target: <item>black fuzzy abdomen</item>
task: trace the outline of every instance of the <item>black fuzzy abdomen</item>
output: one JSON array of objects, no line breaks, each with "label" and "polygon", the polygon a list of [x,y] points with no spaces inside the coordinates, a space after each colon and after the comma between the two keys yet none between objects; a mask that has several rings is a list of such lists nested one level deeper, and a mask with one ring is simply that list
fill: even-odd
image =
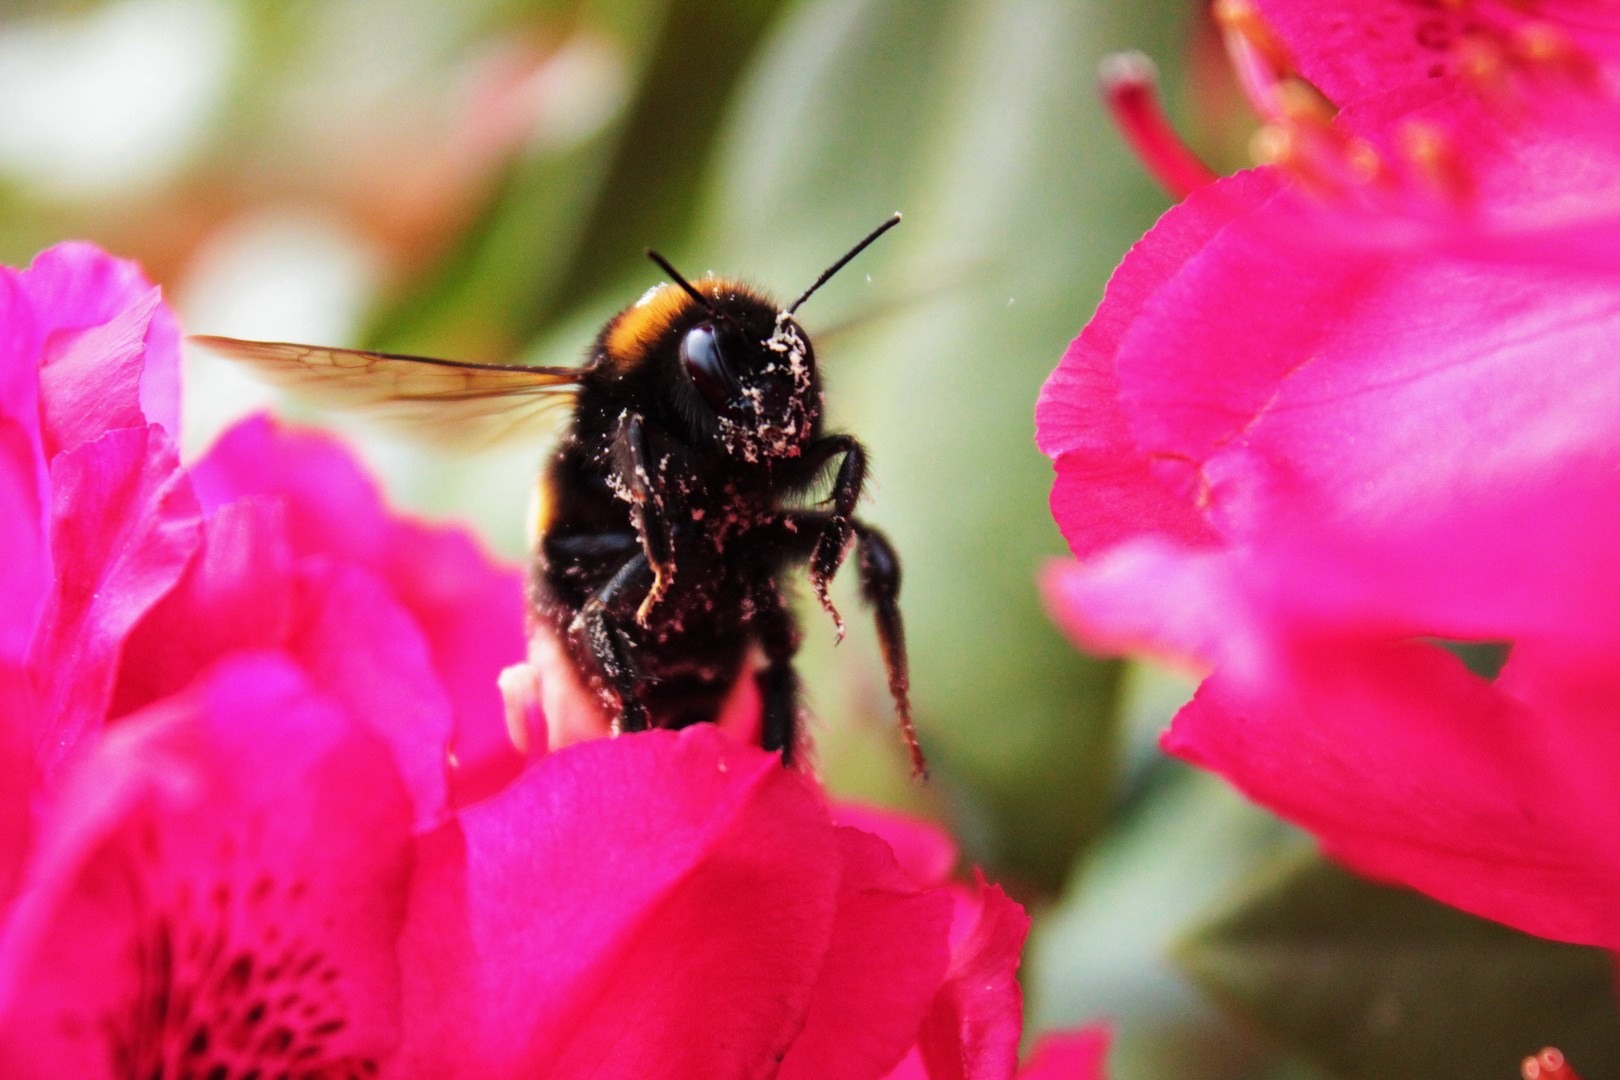
[{"label": "black fuzzy abdomen", "polygon": [[[639,589],[622,603],[615,624],[624,633],[640,677],[638,694],[655,727],[678,728],[715,719],[742,671],[755,636],[753,615],[757,598],[774,588],[775,562],[769,552],[750,550],[747,531],[726,524],[726,515],[738,516],[735,496],[731,506],[707,504],[706,498],[670,506],[676,571],[666,593],[651,610],[645,627],[633,617],[647,590]],[[531,601],[535,616],[553,629],[583,681],[601,695],[610,714],[616,707],[576,618],[590,598],[641,551],[627,502],[614,493],[603,470],[575,444],[566,444],[550,464],[544,478],[549,506],[531,580]],[[707,489],[695,479],[687,487],[693,494]]]}]

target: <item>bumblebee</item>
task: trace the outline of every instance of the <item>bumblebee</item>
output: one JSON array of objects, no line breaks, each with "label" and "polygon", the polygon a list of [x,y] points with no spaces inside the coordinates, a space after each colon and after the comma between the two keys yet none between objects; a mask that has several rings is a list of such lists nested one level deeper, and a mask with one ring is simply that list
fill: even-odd
[{"label": "bumblebee", "polygon": [[[648,256],[670,277],[603,325],[584,364],[576,368],[484,365],[382,353],[211,337],[191,341],[251,365],[272,381],[336,404],[381,409],[412,422],[451,423],[497,419],[512,430],[527,430],[529,416],[560,399],[571,404],[571,420],[541,476],[529,596],[533,628],[559,642],[582,683],[594,690],[617,733],[714,721],[757,648],[764,661],[754,674],[763,704],[762,744],[790,766],[799,752],[799,681],[792,664],[801,636],[782,589],[789,569],[806,565],[812,590],[843,636],[844,625],[827,590],[853,545],[863,599],[872,609],[901,732],[918,777],[926,770],[912,724],[898,557],[886,537],[854,514],[867,478],[867,454],[854,436],[824,431],[822,390],[812,344],[794,314],[821,285],[901,219],[896,213],[839,259],[787,308],[740,282],[710,277],[691,282],[654,251]],[[824,504],[807,504],[828,473],[832,486]]]}]

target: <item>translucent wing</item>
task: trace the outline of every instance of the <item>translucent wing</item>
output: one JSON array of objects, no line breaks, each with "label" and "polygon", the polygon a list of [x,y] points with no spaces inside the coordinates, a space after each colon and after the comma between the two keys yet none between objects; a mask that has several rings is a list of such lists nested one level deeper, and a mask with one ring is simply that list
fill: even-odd
[{"label": "translucent wing", "polygon": [[536,421],[553,407],[570,404],[584,368],[532,367],[476,364],[428,358],[287,343],[251,341],[217,336],[191,336],[190,343],[250,366],[265,380],[315,404],[370,413],[397,425],[453,442],[483,444],[513,436],[542,434],[546,428]]}]

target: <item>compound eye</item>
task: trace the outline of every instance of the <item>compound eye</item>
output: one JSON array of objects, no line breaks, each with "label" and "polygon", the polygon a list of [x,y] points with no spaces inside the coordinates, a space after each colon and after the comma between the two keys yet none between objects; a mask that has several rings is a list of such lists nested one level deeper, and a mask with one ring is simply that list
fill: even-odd
[{"label": "compound eye", "polygon": [[687,332],[680,346],[680,354],[684,367],[698,389],[714,408],[719,409],[731,395],[736,385],[735,377],[723,358],[718,334],[713,323],[705,322],[697,325]]}]

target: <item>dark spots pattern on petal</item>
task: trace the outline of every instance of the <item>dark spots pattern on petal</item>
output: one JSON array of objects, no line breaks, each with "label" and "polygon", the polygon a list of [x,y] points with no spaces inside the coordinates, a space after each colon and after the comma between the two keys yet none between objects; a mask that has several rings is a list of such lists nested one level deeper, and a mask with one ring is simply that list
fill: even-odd
[{"label": "dark spots pattern on petal", "polygon": [[245,890],[229,882],[179,883],[163,904],[155,901],[130,949],[136,973],[134,997],[101,1024],[118,1080],[369,1080],[377,1075],[377,1062],[336,1052],[330,1044],[350,1027],[341,970],[330,962],[324,950],[274,919],[279,907],[294,908],[307,896],[307,884],[299,880],[285,887],[263,873]]}]

